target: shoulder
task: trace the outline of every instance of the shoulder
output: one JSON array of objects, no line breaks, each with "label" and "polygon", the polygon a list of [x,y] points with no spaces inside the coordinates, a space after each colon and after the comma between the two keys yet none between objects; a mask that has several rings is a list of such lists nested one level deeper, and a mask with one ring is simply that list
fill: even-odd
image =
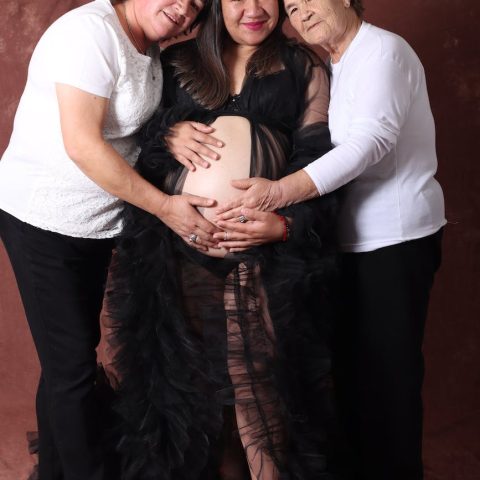
[{"label": "shoulder", "polygon": [[328,69],[324,61],[316,52],[306,45],[301,43],[294,39],[290,39],[285,43],[284,50],[284,58],[285,68],[288,68],[297,73],[303,72],[310,75],[314,71],[321,71],[324,76],[328,77],[329,73]]},{"label": "shoulder", "polygon": [[394,33],[364,22],[362,26],[362,36],[356,47],[359,51],[359,58],[372,63],[379,62],[391,62],[399,67],[403,69],[423,69],[420,60],[415,52],[405,39]]},{"label": "shoulder", "polygon": [[287,57],[288,58],[294,61],[302,63],[306,65],[310,65],[315,66],[320,65],[324,65],[324,62],[316,52],[308,46],[302,43],[300,43],[295,39],[289,39],[284,46],[284,51]]},{"label": "shoulder", "polygon": [[39,41],[31,58],[30,67],[32,74],[38,78],[49,82],[66,83],[94,94],[106,97],[110,97],[114,85],[121,72],[120,63],[125,53],[126,36],[120,31],[121,27],[115,12],[108,0],[97,0],[69,12],[61,17],[50,26]]},{"label": "shoulder", "polygon": [[119,29],[121,28],[113,8],[104,2],[99,1],[95,1],[82,6],[68,12],[53,23],[47,30],[44,35],[44,40],[52,42],[58,42],[62,45],[80,45],[83,43],[90,45],[94,43],[98,44],[100,48],[105,45],[108,47],[112,42],[116,43],[120,33]]}]

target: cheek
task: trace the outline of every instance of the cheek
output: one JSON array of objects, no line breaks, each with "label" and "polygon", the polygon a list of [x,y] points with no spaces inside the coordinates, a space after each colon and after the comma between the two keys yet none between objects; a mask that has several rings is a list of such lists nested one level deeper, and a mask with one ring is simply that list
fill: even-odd
[{"label": "cheek", "polygon": [[230,17],[224,15],[223,19],[225,27],[228,32],[232,31],[233,27],[234,27],[234,23]]},{"label": "cheek", "polygon": [[297,32],[301,33],[303,29],[303,25],[301,21],[300,20],[300,16],[294,14],[293,16],[288,18],[289,21],[291,25]]},{"label": "cheek", "polygon": [[223,20],[226,26],[230,25],[230,26],[234,24],[237,20],[239,16],[238,12],[234,11],[236,10],[228,7],[222,10]]}]

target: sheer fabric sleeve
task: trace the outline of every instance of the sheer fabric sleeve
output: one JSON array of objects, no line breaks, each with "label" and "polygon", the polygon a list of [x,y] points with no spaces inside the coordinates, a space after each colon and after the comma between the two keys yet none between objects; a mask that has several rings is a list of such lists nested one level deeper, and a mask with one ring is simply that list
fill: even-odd
[{"label": "sheer fabric sleeve", "polygon": [[173,70],[168,64],[164,69],[164,86],[162,98],[162,102],[154,116],[144,125],[141,132],[139,144],[141,150],[136,167],[141,175],[160,189],[165,190],[165,178],[171,172],[183,168],[181,164],[172,156],[164,139],[170,132],[171,127],[177,123],[192,118],[192,113],[194,109],[192,104],[179,87],[178,82],[173,74]]},{"label": "sheer fabric sleeve", "polygon": [[[323,64],[315,64],[307,67],[306,76],[308,82],[305,86],[305,110],[298,123],[298,127],[293,134],[293,149],[285,175],[293,173],[303,168],[310,163],[330,151],[332,147],[328,126],[329,78],[327,71]],[[297,245],[316,244],[320,250],[328,244],[333,246],[334,240],[334,226],[337,210],[336,194],[304,202],[284,208],[279,212],[292,218],[291,242]]]},{"label": "sheer fabric sleeve", "polygon": [[321,65],[316,65],[311,67],[311,78],[307,88],[306,98],[307,106],[302,121],[302,126],[310,125],[316,123],[328,123],[328,112],[330,96],[330,82],[328,73],[325,66]]}]

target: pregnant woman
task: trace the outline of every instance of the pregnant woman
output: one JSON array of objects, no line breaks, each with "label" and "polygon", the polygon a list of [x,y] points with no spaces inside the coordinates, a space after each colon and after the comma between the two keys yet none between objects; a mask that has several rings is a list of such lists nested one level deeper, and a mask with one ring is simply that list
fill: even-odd
[{"label": "pregnant woman", "polygon": [[[132,206],[125,213],[126,228],[114,262],[109,300],[119,382],[119,411],[123,418],[123,434],[120,447],[124,455],[123,471],[125,479],[257,479],[328,479],[327,436],[332,418],[330,410],[329,352],[326,346],[328,287],[334,268],[333,220],[336,212],[334,197],[328,196],[279,211],[245,215],[234,221],[244,225],[244,231],[233,234],[224,223],[217,248],[192,249],[193,243],[202,245],[202,237],[193,233],[181,238],[156,218]],[[222,201],[232,195],[231,180],[246,175],[275,179],[301,168],[330,149],[327,115],[329,82],[323,64],[311,51],[287,41],[281,32],[282,18],[277,0],[216,0],[196,39],[172,47],[165,52],[165,86],[163,107],[145,128],[142,150],[137,167],[140,174],[167,193],[203,195]],[[188,170],[175,160],[166,146],[172,126],[187,120],[213,125],[216,136],[225,142],[220,158],[207,169]],[[201,210],[206,219],[214,217],[214,208]],[[315,287],[315,300],[310,294]]]}]

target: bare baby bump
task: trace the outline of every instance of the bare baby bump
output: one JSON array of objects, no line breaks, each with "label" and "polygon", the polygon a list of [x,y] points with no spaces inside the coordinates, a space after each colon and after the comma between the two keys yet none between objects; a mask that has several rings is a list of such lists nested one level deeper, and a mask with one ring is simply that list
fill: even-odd
[{"label": "bare baby bump", "polygon": [[[250,177],[251,149],[251,137],[250,122],[243,117],[235,116],[224,116],[216,119],[212,124],[215,129],[214,135],[223,141],[225,145],[221,148],[209,147],[217,152],[222,157],[217,161],[210,160],[210,167],[206,169],[199,167],[193,172],[188,171],[181,192],[215,199],[217,204],[222,203],[237,195],[239,191],[230,185],[231,180]],[[215,207],[201,209],[200,213],[208,220],[212,220],[215,215]],[[224,249],[208,249],[207,255],[219,257],[224,257],[228,252]]]}]

